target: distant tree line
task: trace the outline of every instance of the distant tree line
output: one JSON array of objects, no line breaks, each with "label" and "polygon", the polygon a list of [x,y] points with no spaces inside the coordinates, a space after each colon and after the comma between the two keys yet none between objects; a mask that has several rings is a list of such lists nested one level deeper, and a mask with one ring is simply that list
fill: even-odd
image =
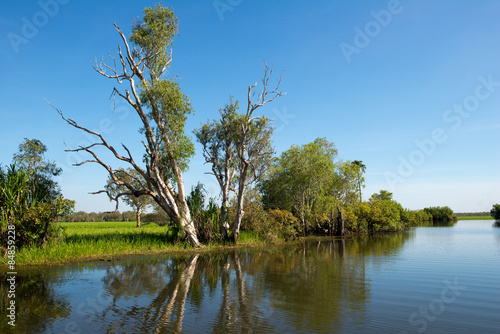
[{"label": "distant tree line", "polygon": [[454,214],[458,217],[469,217],[486,216],[490,216],[490,212],[484,211],[486,212],[468,212],[456,213]]}]

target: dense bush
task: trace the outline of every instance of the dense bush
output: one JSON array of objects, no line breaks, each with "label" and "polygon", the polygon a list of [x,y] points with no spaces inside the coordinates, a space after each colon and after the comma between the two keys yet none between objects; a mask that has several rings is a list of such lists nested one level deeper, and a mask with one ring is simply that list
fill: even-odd
[{"label": "dense bush", "polygon": [[370,215],[367,219],[368,223],[368,229],[371,231],[398,231],[403,229],[406,227],[402,224],[401,215],[401,211],[403,210],[400,204],[392,200],[376,200],[370,203]]},{"label": "dense bush", "polygon": [[214,199],[210,198],[207,206],[205,205],[206,191],[202,183],[198,183],[196,186],[192,187],[190,194],[187,196],[186,201],[189,207],[192,219],[196,228],[199,241],[203,243],[209,243],[220,239],[219,223],[220,221],[220,211]]},{"label": "dense bush", "polygon": [[295,239],[300,235],[302,231],[300,222],[291,212],[284,210],[275,209],[268,212],[269,219],[275,222],[276,227],[274,232],[278,234],[278,236],[286,240]]},{"label": "dense bush", "polygon": [[374,196],[367,202],[360,202],[344,207],[342,211],[344,218],[346,230],[351,233],[399,231],[408,227],[417,225],[431,220],[431,215],[423,210],[414,211],[405,209],[398,203],[389,197]]},{"label": "dense bush", "polygon": [[379,197],[373,197],[367,202],[361,202],[344,208],[343,213],[346,226],[346,229],[351,232],[358,233],[363,231],[374,232],[397,231],[404,229],[406,226],[402,222],[401,213],[403,209],[400,204],[392,200],[386,199],[381,200]]},{"label": "dense bush", "polygon": [[447,222],[454,221],[458,220],[457,216],[453,213],[452,209],[446,206],[444,207],[429,207],[424,209],[425,212],[432,216],[432,221],[435,222]]},{"label": "dense bush", "polygon": [[416,226],[426,222],[432,221],[432,217],[429,213],[424,210],[413,210],[403,209],[401,212],[401,218],[402,222],[406,225],[406,227]]},{"label": "dense bush", "polygon": [[494,204],[492,210],[490,212],[491,215],[494,219],[499,220],[500,220],[500,204]]},{"label": "dense bush", "polygon": [[51,224],[59,217],[70,213],[74,207],[74,202],[63,198],[57,189],[54,182],[45,175],[37,173],[12,165],[4,170],[0,166],[0,220],[2,221],[0,227],[0,235],[1,245],[7,245],[7,233],[8,225],[14,226],[15,234],[15,247],[20,248],[31,245],[42,246],[52,239],[56,238],[60,235],[60,231]]},{"label": "dense bush", "polygon": [[348,232],[355,233],[363,232],[368,230],[368,222],[367,217],[369,217],[371,208],[368,202],[360,202],[352,205],[347,206],[342,209],[342,213],[344,218],[345,227]]}]

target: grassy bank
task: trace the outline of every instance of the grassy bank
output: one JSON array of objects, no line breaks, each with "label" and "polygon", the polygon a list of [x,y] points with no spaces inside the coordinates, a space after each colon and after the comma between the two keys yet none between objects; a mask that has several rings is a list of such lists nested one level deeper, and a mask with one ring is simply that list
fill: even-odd
[{"label": "grassy bank", "polygon": [[493,220],[493,217],[491,216],[461,216],[463,217],[458,217],[458,220]]},{"label": "grassy bank", "polygon": [[[193,249],[185,243],[174,243],[174,239],[167,227],[161,227],[155,224],[147,224],[138,229],[135,222],[86,222],[84,223],[59,223],[64,229],[64,235],[61,241],[48,244],[44,248],[30,247],[18,251],[15,258],[17,266],[30,265],[56,265],[88,261],[107,260],[117,258],[124,255],[137,254],[154,254],[168,252],[185,252]],[[264,244],[254,232],[242,232],[240,236],[239,245],[244,246]],[[205,246],[203,250],[207,251],[225,247],[219,244]],[[1,265],[6,265],[8,259],[3,257]]]}]

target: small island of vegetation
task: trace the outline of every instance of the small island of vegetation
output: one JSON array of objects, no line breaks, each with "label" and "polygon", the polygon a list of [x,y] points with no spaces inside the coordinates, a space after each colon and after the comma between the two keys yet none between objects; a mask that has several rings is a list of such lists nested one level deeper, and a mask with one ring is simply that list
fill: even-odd
[{"label": "small island of vegetation", "polygon": [[[113,89],[113,95],[122,99],[134,109],[141,121],[139,128],[144,137],[144,154],[136,161],[125,144],[121,150],[111,145],[101,134],[84,127],[55,108],[65,122],[95,138],[95,143],[68,151],[89,153],[90,159],[78,164],[96,163],[108,172],[108,180],[96,194],[106,194],[118,204],[121,199],[136,210],[133,214],[114,212],[100,218],[83,212],[73,213],[75,202],[63,197],[60,188],[53,178],[63,171],[54,164],[43,159],[47,147],[37,139],[26,139],[20,146],[12,165],[0,168],[0,235],[3,266],[9,264],[9,255],[16,253],[18,265],[60,264],[78,261],[107,259],[126,254],[148,254],[169,251],[210,250],[222,247],[247,246],[290,241],[313,235],[342,236],[369,233],[396,232],[427,222],[452,222],[458,219],[449,207],[431,207],[420,210],[408,210],[393,199],[393,194],[385,190],[375,193],[366,201],[362,201],[366,167],[362,161],[345,161],[339,158],[335,144],[322,137],[303,145],[294,145],[276,157],[271,141],[274,130],[271,119],[255,112],[265,105],[286,94],[280,90],[281,76],[272,85],[273,68],[265,64],[259,92],[256,84],[248,86],[244,111],[240,112],[240,103],[232,98],[219,112],[219,118],[206,122],[194,131],[195,138],[203,148],[203,156],[210,172],[220,187],[220,199],[208,198],[203,185],[199,184],[188,193],[185,188],[183,176],[195,151],[193,142],[185,130],[186,119],[193,111],[189,98],[184,94],[175,78],[163,78],[172,58],[171,48],[174,36],[178,34],[178,21],[171,9],[158,4],[153,8],[145,8],[142,21],[135,21],[129,38],[115,25],[123,45],[113,66],[97,62],[93,68],[101,75],[128,86],[127,90]],[[114,167],[96,154],[95,147],[107,149],[122,167]],[[148,206],[150,213],[142,214]]]}]

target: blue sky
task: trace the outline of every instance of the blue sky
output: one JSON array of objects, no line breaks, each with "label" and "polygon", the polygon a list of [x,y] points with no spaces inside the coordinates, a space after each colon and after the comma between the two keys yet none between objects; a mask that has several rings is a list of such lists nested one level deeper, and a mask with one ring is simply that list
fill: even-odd
[{"label": "blue sky", "polygon": [[[335,142],[342,160],[361,160],[367,165],[365,199],[382,188],[393,192],[396,200],[411,209],[449,205],[455,212],[491,210],[492,204],[500,202],[500,44],[498,38],[500,27],[500,1],[403,0],[399,1],[317,1],[181,0],[162,3],[173,8],[180,22],[180,35],[175,39],[170,76],[177,76],[183,90],[191,98],[196,114],[188,120],[187,128],[190,132],[208,119],[216,118],[230,95],[244,103],[248,86],[262,79],[263,60],[274,66],[276,75],[284,69],[282,89],[287,95],[262,108],[261,112],[275,120],[276,131],[273,140],[277,152],[324,137]],[[142,154],[138,118],[123,102],[119,102],[114,112],[110,94],[115,82],[99,75],[91,67],[94,57],[107,59],[108,52],[116,56],[119,37],[113,26],[114,22],[128,35],[133,17],[142,17],[143,7],[155,5],[152,1],[43,0],[2,2],[0,6],[1,115],[0,162],[8,165],[24,138],[37,138],[48,146],[47,157],[65,170],[58,180],[66,197],[77,201],[77,210],[94,211],[112,210],[113,206],[104,195],[93,196],[87,193],[103,188],[107,175],[100,166],[71,167],[72,163],[89,157],[64,152],[65,148],[89,143],[89,137],[66,124],[46,102],[45,98],[81,124],[101,132],[115,145],[126,144],[139,158]],[[188,189],[200,180],[215,196],[218,187],[203,163],[200,146],[196,144],[197,153],[185,178]]]}]

